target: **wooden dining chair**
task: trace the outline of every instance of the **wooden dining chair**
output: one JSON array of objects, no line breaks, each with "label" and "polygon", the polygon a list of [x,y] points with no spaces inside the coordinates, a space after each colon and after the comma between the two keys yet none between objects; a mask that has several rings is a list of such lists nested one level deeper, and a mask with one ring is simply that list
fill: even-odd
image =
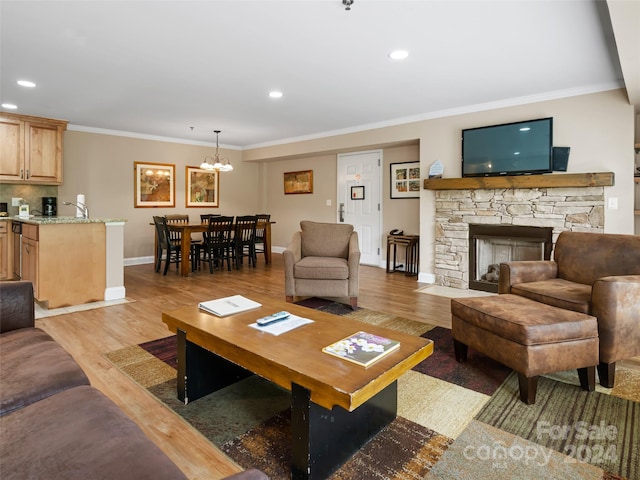
[{"label": "wooden dining chair", "polygon": [[254,250],[255,254],[254,262],[257,261],[257,253],[264,253],[266,263],[267,254],[265,251],[265,239],[266,229],[267,225],[270,220],[270,214],[256,214],[257,220],[255,239],[255,246]]},{"label": "wooden dining chair", "polygon": [[[202,247],[197,253],[197,257],[195,261],[196,265],[199,266],[201,261],[208,261],[206,244],[208,240],[208,234],[206,231],[202,233]],[[200,220],[203,225],[209,223],[209,218],[214,217],[220,217],[222,214],[200,214]]]},{"label": "wooden dining chair", "polygon": [[[191,249],[190,253],[192,270],[194,272],[198,265],[198,261],[202,249],[203,239],[194,239],[192,236],[191,241]],[[168,214],[170,215],[165,215],[166,223],[169,224],[189,224],[190,219],[188,214]],[[181,241],[181,232],[172,230],[169,230],[171,240],[179,245]]]},{"label": "wooden dining chair", "polygon": [[[166,223],[169,224],[175,224],[182,223],[189,224],[189,214],[171,214],[169,215],[165,215]],[[170,231],[170,238],[174,241],[181,241],[180,232],[174,231]]]},{"label": "wooden dining chair", "polygon": [[253,215],[249,215],[245,216],[236,216],[234,235],[234,251],[236,268],[240,268],[242,266],[244,257],[248,258],[249,264],[255,267],[255,239],[257,220],[257,216]]},{"label": "wooden dining chair", "polygon": [[208,222],[207,239],[204,246],[205,254],[208,259],[210,273],[214,272],[214,266],[219,266],[223,268],[226,259],[228,271],[231,271],[231,260],[233,243],[232,232],[234,216],[225,216],[217,215],[209,217]]},{"label": "wooden dining chair", "polygon": [[177,271],[181,258],[181,247],[180,242],[176,242],[172,240],[168,226],[165,217],[159,216],[154,216],[153,219],[156,230],[158,247],[157,258],[155,269],[156,272],[159,272],[163,256],[165,257],[165,265],[163,275],[167,274],[170,263],[175,263]]}]

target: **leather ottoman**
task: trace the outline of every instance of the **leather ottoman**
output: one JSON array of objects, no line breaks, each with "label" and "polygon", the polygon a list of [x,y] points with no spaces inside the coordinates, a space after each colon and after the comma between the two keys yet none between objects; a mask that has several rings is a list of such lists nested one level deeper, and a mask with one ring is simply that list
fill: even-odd
[{"label": "leather ottoman", "polygon": [[589,392],[595,390],[595,368],[599,361],[599,345],[597,319],[592,316],[543,304],[517,295],[504,294],[495,296],[451,299],[452,331],[456,360],[460,362],[466,361],[468,346],[511,368],[518,373],[521,400],[529,405],[535,403],[538,375],[578,368],[581,387]]}]

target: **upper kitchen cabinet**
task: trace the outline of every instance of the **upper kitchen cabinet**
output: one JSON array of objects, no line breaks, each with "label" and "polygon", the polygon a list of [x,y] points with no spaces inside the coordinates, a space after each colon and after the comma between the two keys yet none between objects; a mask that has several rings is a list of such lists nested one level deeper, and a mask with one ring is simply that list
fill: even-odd
[{"label": "upper kitchen cabinet", "polygon": [[63,161],[63,133],[67,125],[66,121],[6,113],[0,113],[0,182],[7,183],[25,183],[58,185],[62,183]]}]

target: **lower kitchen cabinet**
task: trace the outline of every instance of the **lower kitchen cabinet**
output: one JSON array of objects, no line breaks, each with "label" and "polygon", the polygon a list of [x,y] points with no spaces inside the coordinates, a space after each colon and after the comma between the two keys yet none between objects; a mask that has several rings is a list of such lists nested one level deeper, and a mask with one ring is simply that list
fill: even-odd
[{"label": "lower kitchen cabinet", "polygon": [[82,223],[37,225],[24,223],[22,231],[22,279],[33,282],[35,299],[49,309],[104,300],[106,281],[105,253],[105,223]]},{"label": "lower kitchen cabinet", "polygon": [[32,282],[34,291],[34,297],[38,299],[38,226],[32,225],[23,225],[22,230],[23,235],[21,248],[22,268],[22,280]]},{"label": "lower kitchen cabinet", "polygon": [[10,256],[11,252],[10,243],[10,221],[0,221],[0,280],[10,279],[12,275],[11,260]]}]

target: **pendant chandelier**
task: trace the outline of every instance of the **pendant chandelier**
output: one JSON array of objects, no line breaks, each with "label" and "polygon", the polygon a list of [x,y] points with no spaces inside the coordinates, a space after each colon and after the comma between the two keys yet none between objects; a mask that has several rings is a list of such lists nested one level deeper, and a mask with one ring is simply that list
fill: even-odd
[{"label": "pendant chandelier", "polygon": [[201,169],[209,171],[217,170],[223,172],[228,172],[233,170],[233,167],[228,159],[219,155],[219,146],[218,137],[221,130],[213,130],[216,135],[216,149],[214,157],[206,156],[203,162],[200,166]]}]

